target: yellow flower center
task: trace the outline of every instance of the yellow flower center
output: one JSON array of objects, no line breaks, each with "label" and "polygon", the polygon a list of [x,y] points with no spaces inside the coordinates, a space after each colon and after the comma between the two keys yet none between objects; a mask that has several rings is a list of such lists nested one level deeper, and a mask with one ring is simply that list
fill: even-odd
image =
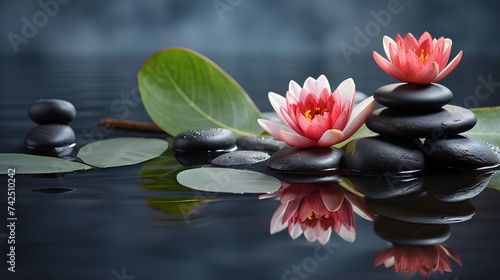
[{"label": "yellow flower center", "polygon": [[318,215],[313,212],[311,212],[307,217],[308,220],[319,219],[321,216]]},{"label": "yellow flower center", "polygon": [[327,108],[321,109],[320,107],[316,107],[314,113],[314,115],[311,114],[312,110],[307,110],[304,114],[304,115],[309,122],[313,122],[312,121],[316,116],[320,115],[322,116],[327,110]]},{"label": "yellow flower center", "polygon": [[[424,52],[424,48],[423,50],[422,48],[419,56],[419,59],[423,62],[424,62],[429,58],[429,54],[425,54]],[[417,53],[415,49],[414,51],[416,53]]]}]

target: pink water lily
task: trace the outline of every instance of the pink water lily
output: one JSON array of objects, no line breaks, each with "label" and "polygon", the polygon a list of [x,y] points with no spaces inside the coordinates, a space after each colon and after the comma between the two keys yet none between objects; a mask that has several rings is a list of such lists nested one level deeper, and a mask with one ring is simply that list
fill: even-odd
[{"label": "pink water lily", "polygon": [[286,125],[263,119],[258,120],[259,125],[266,131],[275,137],[282,140],[291,146],[299,147],[330,146],[344,141],[357,131],[364,122],[367,116],[373,109],[375,102],[371,96],[353,108],[355,93],[355,82],[350,78],[345,80],[332,92],[327,78],[322,74],[318,79],[308,77],[302,87],[292,80],[289,84],[289,89],[286,94],[286,98],[273,92],[269,92],[269,99],[271,104],[276,112]]},{"label": "pink water lily", "polygon": [[457,54],[449,64],[448,63],[450,56],[452,44],[452,39],[442,37],[433,39],[428,32],[424,32],[418,40],[409,32],[403,39],[398,33],[395,41],[388,36],[384,36],[383,41],[383,46],[387,59],[382,57],[380,54],[374,51],[373,56],[377,64],[388,74],[398,80],[404,82],[420,84],[426,84],[439,81],[447,76],[458,64],[462,57],[462,50]]},{"label": "pink water lily", "polygon": [[263,198],[278,196],[282,204],[276,210],[271,220],[270,227],[271,234],[277,233],[287,228],[290,236],[295,239],[303,234],[309,242],[313,242],[318,241],[322,244],[326,244],[329,240],[332,232],[336,232],[341,238],[352,243],[355,239],[355,225],[354,212],[367,219],[374,220],[374,215],[366,206],[363,199],[356,195],[346,190],[337,184],[303,184],[282,182],[282,187],[275,194],[266,195],[260,197]]},{"label": "pink water lily", "polygon": [[457,253],[451,248],[442,244],[438,244],[433,246],[398,246],[392,247],[381,252],[375,259],[375,266],[379,266],[383,263],[386,268],[394,265],[394,271],[411,275],[418,272],[425,277],[429,277],[434,271],[438,271],[442,276],[446,270],[446,272],[452,272],[451,265],[448,256],[461,266],[462,264],[461,260]]}]

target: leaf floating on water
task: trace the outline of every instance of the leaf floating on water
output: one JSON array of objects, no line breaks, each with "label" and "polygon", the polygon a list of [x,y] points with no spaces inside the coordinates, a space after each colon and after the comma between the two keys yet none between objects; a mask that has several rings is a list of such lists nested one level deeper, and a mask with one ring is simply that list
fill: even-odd
[{"label": "leaf floating on water", "polygon": [[495,107],[475,108],[471,109],[475,114],[477,118],[477,123],[471,130],[466,132],[465,134],[470,135],[479,139],[487,143],[493,144],[500,147],[500,126],[498,125],[500,122],[500,105]]},{"label": "leaf floating on water", "polygon": [[161,197],[159,198],[150,198],[146,199],[146,203],[152,208],[156,210],[170,214],[184,214],[197,212],[196,207],[202,203],[209,202],[209,199],[192,198],[180,197]]},{"label": "leaf floating on water", "polygon": [[11,153],[0,153],[0,174],[7,174],[9,169],[15,169],[15,174],[38,174],[61,173],[90,169],[92,167],[84,164],[54,157],[41,156],[35,155]]},{"label": "leaf floating on water", "polygon": [[204,167],[200,168],[190,169],[181,172],[176,176],[179,183],[190,188],[202,191],[228,193],[271,193],[277,191],[281,186],[281,182],[276,178],[252,171],[226,168],[219,168]]},{"label": "leaf floating on water", "polygon": [[102,168],[123,166],[135,164],[155,158],[162,154],[168,147],[168,142],[164,140],[151,138],[115,138],[93,142],[82,147],[79,151],[77,155],[81,160],[90,165]]},{"label": "leaf floating on water", "polygon": [[176,135],[185,130],[219,127],[229,129],[239,135],[256,135],[263,132],[256,120],[261,118],[261,113],[242,87],[218,66],[207,58],[191,50],[180,48],[171,48],[153,54],[143,66],[138,75],[138,80],[142,101],[147,112],[153,121],[166,132],[172,135]]}]

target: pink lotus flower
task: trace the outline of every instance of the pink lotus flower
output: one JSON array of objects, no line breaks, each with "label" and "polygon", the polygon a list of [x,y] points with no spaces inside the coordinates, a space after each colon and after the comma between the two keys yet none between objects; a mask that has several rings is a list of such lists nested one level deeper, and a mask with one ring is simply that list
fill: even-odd
[{"label": "pink lotus flower", "polygon": [[270,102],[276,112],[287,125],[263,119],[258,120],[259,125],[266,131],[275,137],[282,140],[291,146],[301,147],[324,146],[330,146],[344,141],[357,131],[364,122],[367,116],[373,109],[375,102],[371,96],[353,108],[355,93],[355,82],[350,78],[342,82],[334,92],[331,91],[330,84],[325,76],[321,75],[317,80],[309,77],[301,88],[293,79],[289,84],[289,90],[286,94],[286,98],[270,91],[269,97]]},{"label": "pink lotus flower", "polygon": [[442,244],[438,244],[433,246],[400,246],[392,247],[381,252],[375,259],[375,266],[379,266],[383,263],[386,268],[394,265],[394,271],[410,274],[418,272],[425,277],[429,277],[434,271],[438,271],[442,276],[446,270],[447,273],[452,271],[450,262],[448,258],[449,257],[454,260],[457,264],[462,265],[461,259],[453,249]]},{"label": "pink lotus flower", "polygon": [[447,65],[451,53],[452,39],[441,37],[438,39],[433,39],[429,33],[425,31],[418,40],[409,32],[403,39],[398,33],[396,37],[396,42],[388,36],[384,36],[383,41],[383,46],[387,59],[383,58],[380,54],[374,51],[373,56],[377,64],[388,74],[398,80],[404,82],[420,84],[426,84],[439,81],[447,76],[458,64],[462,57],[462,51]]},{"label": "pink lotus flower", "polygon": [[271,234],[279,232],[288,227],[288,233],[294,240],[303,233],[306,238],[309,242],[315,242],[317,239],[321,244],[325,244],[329,241],[332,231],[336,232],[340,237],[349,242],[355,241],[355,228],[354,211],[363,217],[370,220],[374,220],[374,215],[366,206],[360,197],[346,190],[337,184],[303,184],[282,182],[282,187],[276,193],[268,195],[263,195],[259,198],[267,198],[276,196],[280,197],[281,204],[275,212],[271,220],[270,229]]}]

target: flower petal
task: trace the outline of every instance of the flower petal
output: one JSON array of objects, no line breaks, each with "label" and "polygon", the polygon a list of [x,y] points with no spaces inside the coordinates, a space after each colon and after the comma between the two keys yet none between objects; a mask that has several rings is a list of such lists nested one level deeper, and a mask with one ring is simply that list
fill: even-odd
[{"label": "flower petal", "polygon": [[345,139],[344,134],[342,131],[335,129],[332,129],[325,131],[323,135],[321,137],[317,142],[317,146],[326,147],[331,146],[340,142],[344,140]]},{"label": "flower petal", "polygon": [[[374,266],[376,267],[382,264],[383,263],[385,263],[392,258],[393,258],[394,254],[394,252],[396,249],[395,247],[391,247],[381,252],[375,257]],[[388,266],[387,266],[385,267],[390,267]]]},{"label": "flower petal", "polygon": [[449,73],[454,70],[460,61],[462,57],[463,53],[463,51],[460,51],[454,59],[441,71],[434,81],[435,82],[439,81],[446,77]]},{"label": "flower petal", "polygon": [[413,82],[417,84],[429,84],[435,80],[439,73],[439,67],[437,62],[432,62],[432,63],[423,68],[421,72],[414,78]]},{"label": "flower petal", "polygon": [[318,97],[319,97],[320,91],[318,91],[316,90],[317,86],[316,83],[316,79],[312,78],[313,77],[308,77],[304,83],[303,88],[303,90],[305,90],[309,92],[313,93]]},{"label": "flower petal", "polygon": [[[280,137],[277,137],[291,146],[304,148],[316,146],[317,142],[289,130],[279,130],[278,133]],[[269,131],[268,132],[271,134]]]},{"label": "flower petal", "polygon": [[322,86],[322,87],[327,89],[330,94],[332,92],[331,89],[329,82],[325,75],[324,76],[323,74],[319,76],[317,80]]},{"label": "flower petal", "polygon": [[292,129],[287,126],[283,125],[279,123],[275,122],[265,119],[258,119],[257,121],[261,128],[276,138],[281,139],[280,137],[281,137],[280,131],[286,131],[290,133],[297,134]]},{"label": "flower petal", "polygon": [[301,91],[302,91],[302,87],[297,83],[295,81],[291,80],[289,83],[289,92],[298,99]]},{"label": "flower petal", "polygon": [[395,46],[397,45],[396,43],[393,39],[386,35],[384,35],[383,40],[383,45],[384,51],[386,55],[390,62],[390,55],[389,48],[391,44]]},{"label": "flower petal", "polygon": [[322,201],[327,210],[332,211],[337,211],[341,206],[344,200],[344,193],[340,188],[339,190],[340,187],[333,185],[335,186],[329,187],[323,187],[319,188],[319,192],[321,196]]},{"label": "flower petal", "polygon": [[295,240],[296,239],[302,234],[302,230],[299,222],[294,224],[289,224],[289,234],[291,237],[291,238]]},{"label": "flower petal", "polygon": [[348,78],[340,83],[336,90],[337,91],[339,91],[341,97],[342,107],[346,107],[346,104],[351,104],[351,107],[354,102],[355,95],[356,91],[356,87],[353,79],[352,78]]},{"label": "flower petal", "polygon": [[287,109],[287,103],[286,99],[282,96],[273,92],[269,92],[268,94],[268,98],[272,106],[275,111],[280,117],[282,120],[283,118],[281,111],[281,108]]},{"label": "flower petal", "polygon": [[382,57],[381,55],[374,51],[373,56],[375,61],[382,70],[394,78],[401,81],[408,81],[408,80],[405,75],[388,60]]},{"label": "flower petal", "polygon": [[288,226],[287,224],[283,224],[283,217],[287,204],[281,204],[276,210],[272,217],[270,224],[270,234],[273,234],[281,231],[287,227]]},{"label": "flower petal", "polygon": [[343,131],[344,139],[348,138],[356,132],[362,125],[365,121],[366,117],[372,112],[374,107],[376,103],[372,95],[364,100],[354,107],[349,120],[345,127]]}]

